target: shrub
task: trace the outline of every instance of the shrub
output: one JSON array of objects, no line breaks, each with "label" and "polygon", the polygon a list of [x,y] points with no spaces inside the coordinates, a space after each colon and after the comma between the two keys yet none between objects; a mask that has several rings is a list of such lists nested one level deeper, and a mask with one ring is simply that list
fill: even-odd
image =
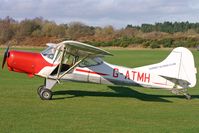
[{"label": "shrub", "polygon": [[152,41],[146,41],[141,45],[145,48],[146,48],[150,46],[151,42]]},{"label": "shrub", "polygon": [[163,47],[172,47],[173,43],[173,39],[169,38],[167,38],[162,40],[161,41],[162,45],[163,43]]},{"label": "shrub", "polygon": [[150,44],[150,48],[154,49],[155,48],[160,48],[160,45],[155,41],[154,41]]}]

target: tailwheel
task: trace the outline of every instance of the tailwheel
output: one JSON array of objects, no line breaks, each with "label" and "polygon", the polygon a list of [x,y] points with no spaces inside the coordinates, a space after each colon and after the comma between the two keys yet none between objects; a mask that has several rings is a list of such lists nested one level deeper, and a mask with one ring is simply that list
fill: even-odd
[{"label": "tailwheel", "polygon": [[185,99],[189,100],[191,99],[191,95],[187,92],[187,89],[179,89],[173,88],[171,91],[172,93],[178,95],[182,94],[187,98]]},{"label": "tailwheel", "polygon": [[40,86],[37,91],[38,92],[41,99],[44,100],[51,100],[52,98],[52,91],[46,88],[44,87],[46,86]]},{"label": "tailwheel", "polygon": [[190,96],[187,92],[186,94],[184,94],[188,101],[189,100],[191,99],[191,94]]}]

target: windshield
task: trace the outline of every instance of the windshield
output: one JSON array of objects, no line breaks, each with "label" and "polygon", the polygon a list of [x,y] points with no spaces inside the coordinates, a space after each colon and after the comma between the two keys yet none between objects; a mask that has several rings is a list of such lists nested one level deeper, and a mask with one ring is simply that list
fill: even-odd
[{"label": "windshield", "polygon": [[51,47],[49,47],[43,51],[42,54],[44,56],[48,57],[49,59],[53,59],[55,54],[55,50],[56,52],[55,48]]}]

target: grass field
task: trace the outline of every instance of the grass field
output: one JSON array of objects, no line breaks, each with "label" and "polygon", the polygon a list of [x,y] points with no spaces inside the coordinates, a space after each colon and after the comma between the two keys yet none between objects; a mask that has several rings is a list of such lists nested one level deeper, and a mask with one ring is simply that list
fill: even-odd
[{"label": "grass field", "polygon": [[[38,86],[42,85],[43,79],[37,77],[29,78],[26,75],[10,72],[5,69],[0,71],[0,133],[58,133],[62,132],[75,133],[132,133],[143,132],[150,133],[161,132],[166,133],[177,132],[181,133],[186,132],[192,132],[199,133],[199,84],[195,88],[191,88],[189,91],[192,96],[192,100],[187,100],[182,96],[176,96],[165,90],[161,90],[147,89],[139,87],[127,87],[111,86],[91,84],[73,83],[70,82],[58,85],[53,89],[54,93],[53,100],[49,101],[41,101],[36,92]],[[105,58],[108,62],[122,65],[130,67],[135,67],[158,62],[164,59],[169,54],[170,50],[112,50],[111,52],[116,56]],[[198,71],[199,69],[199,52],[193,51]],[[0,60],[2,60],[2,55],[1,53]]]}]

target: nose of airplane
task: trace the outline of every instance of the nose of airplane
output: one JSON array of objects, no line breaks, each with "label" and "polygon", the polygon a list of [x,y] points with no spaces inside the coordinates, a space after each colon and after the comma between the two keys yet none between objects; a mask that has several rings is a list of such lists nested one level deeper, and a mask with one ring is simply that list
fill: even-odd
[{"label": "nose of airplane", "polygon": [[37,53],[33,53],[20,51],[16,51],[12,50],[13,51],[9,51],[7,58],[7,62],[8,70],[17,72],[21,72],[30,74],[34,74],[35,72],[35,68],[36,64],[35,62],[35,58],[37,55]]},{"label": "nose of airplane", "polygon": [[18,72],[25,73],[29,75],[30,76],[32,76],[39,73],[44,67],[48,66],[52,66],[54,64],[49,63],[44,59],[40,53],[27,52],[21,51],[10,50],[6,58],[8,69],[8,70]]}]

